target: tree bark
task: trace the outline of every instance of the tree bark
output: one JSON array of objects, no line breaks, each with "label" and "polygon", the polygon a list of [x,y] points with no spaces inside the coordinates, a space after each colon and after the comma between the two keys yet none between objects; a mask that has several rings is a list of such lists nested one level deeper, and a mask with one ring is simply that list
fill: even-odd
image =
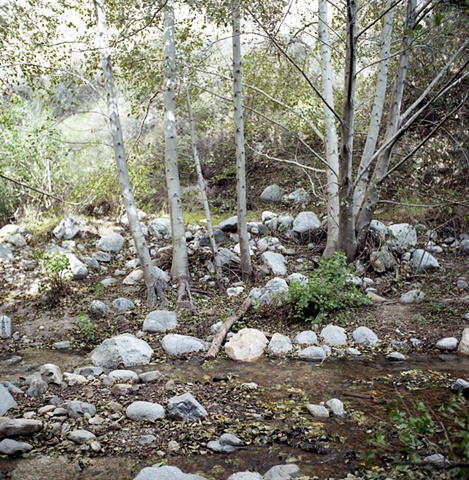
[{"label": "tree bark", "polygon": [[232,0],[232,40],[233,62],[233,92],[235,135],[237,167],[237,212],[242,276],[243,281],[247,282],[251,281],[253,275],[247,226],[247,193],[245,169],[244,128],[242,93],[241,52],[240,23],[240,0]]},{"label": "tree bark", "polygon": [[138,213],[129,178],[125,154],[124,143],[120,119],[112,65],[112,61],[107,30],[106,18],[104,10],[104,0],[94,0],[100,44],[103,71],[107,96],[107,100],[113,144],[121,192],[126,210],[132,237],[134,241],[144,275],[147,292],[147,303],[151,306],[155,306],[158,292],[163,302],[167,299],[163,292],[163,281],[157,277],[141,227],[138,217]]}]

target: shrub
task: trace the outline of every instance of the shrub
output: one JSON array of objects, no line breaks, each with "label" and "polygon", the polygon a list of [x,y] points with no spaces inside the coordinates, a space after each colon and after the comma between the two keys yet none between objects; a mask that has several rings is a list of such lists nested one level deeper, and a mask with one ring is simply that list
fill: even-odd
[{"label": "shrub", "polygon": [[320,259],[318,266],[309,277],[308,282],[303,282],[295,280],[291,282],[289,289],[290,300],[296,311],[296,315],[301,318],[308,321],[317,321],[318,316],[325,316],[330,312],[346,308],[351,308],[371,304],[371,300],[358,289],[351,281],[352,272],[347,265],[346,256],[340,252],[328,259]]},{"label": "shrub", "polygon": [[47,283],[41,283],[39,289],[40,293],[47,292],[48,298],[51,302],[55,302],[60,297],[70,292],[70,285],[73,275],[68,257],[64,254],[58,253],[42,253],[38,250],[36,250],[35,255],[42,267],[47,279]]}]

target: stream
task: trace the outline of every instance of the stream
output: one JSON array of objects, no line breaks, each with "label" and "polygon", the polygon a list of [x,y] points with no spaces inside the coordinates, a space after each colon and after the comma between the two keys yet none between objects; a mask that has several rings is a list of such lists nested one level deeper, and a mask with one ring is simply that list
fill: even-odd
[{"label": "stream", "polygon": [[[457,378],[467,378],[469,373],[469,357],[454,355],[423,355],[415,354],[400,362],[392,362],[380,355],[352,358],[331,358],[322,364],[290,359],[274,359],[264,358],[254,363],[236,363],[224,358],[204,363],[199,360],[176,360],[132,368],[139,373],[156,369],[164,374],[165,381],[172,379],[177,383],[189,385],[204,384],[209,389],[218,382],[235,380],[238,384],[257,383],[256,398],[263,406],[272,405],[272,411],[278,412],[285,404],[287,414],[308,416],[303,403],[318,404],[332,398],[339,398],[345,403],[347,418],[334,418],[318,419],[316,423],[327,433],[328,438],[320,442],[312,441],[296,445],[282,441],[262,443],[255,442],[230,454],[217,454],[207,451],[186,455],[171,454],[159,455],[156,447],[154,456],[139,459],[132,455],[96,456],[90,458],[79,472],[75,463],[77,458],[28,454],[16,459],[0,458],[0,472],[15,480],[53,479],[58,480],[92,479],[103,480],[131,480],[142,467],[162,463],[176,466],[186,473],[203,473],[215,479],[225,479],[233,472],[253,470],[263,474],[272,466],[289,462],[298,464],[301,474],[321,478],[342,478],[358,468],[367,449],[367,428],[360,418],[388,421],[391,408],[404,408],[419,399],[432,407],[447,402],[451,396],[449,385]],[[87,364],[84,356],[76,352],[63,352],[30,348],[17,353],[23,360],[16,363],[9,357],[0,358],[0,381],[15,381],[32,373],[45,363],[56,363],[64,371],[72,371],[75,367]],[[283,422],[273,414],[262,420],[274,428],[276,422]]]}]

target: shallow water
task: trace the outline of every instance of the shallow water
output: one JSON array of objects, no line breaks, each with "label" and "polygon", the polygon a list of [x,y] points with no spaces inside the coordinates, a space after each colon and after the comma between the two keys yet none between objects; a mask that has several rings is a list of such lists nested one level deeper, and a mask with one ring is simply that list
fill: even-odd
[{"label": "shallow water", "polygon": [[[449,384],[457,378],[467,378],[469,374],[469,358],[455,355],[416,355],[402,362],[391,362],[382,356],[347,359],[329,359],[322,364],[289,359],[275,360],[265,358],[253,363],[235,363],[223,358],[205,364],[197,360],[161,362],[133,369],[138,372],[159,369],[167,379],[173,379],[178,383],[208,383],[233,378],[242,383],[255,382],[272,403],[279,402],[289,398],[295,399],[298,392],[302,393],[310,403],[318,403],[334,397],[339,398],[346,404],[347,411],[358,411],[369,417],[380,419],[386,418],[391,404],[421,399],[432,404],[450,397]],[[203,455],[158,457],[143,459],[123,457],[94,458],[79,472],[74,464],[76,458],[36,456],[28,459],[0,459],[0,470],[16,480],[50,479],[59,480],[91,479],[108,480],[132,479],[141,468],[163,461],[180,468],[185,472],[203,472],[217,479],[224,479],[236,471],[255,470],[263,475],[271,466],[294,461],[305,475],[317,475],[320,479],[330,477],[341,478],[355,469],[359,461],[359,454],[366,451],[366,431],[359,424],[348,419],[330,419],[320,420],[329,434],[344,438],[345,442],[331,445],[323,451],[306,448],[295,448],[282,443],[260,446],[254,444],[230,454],[207,454]],[[44,363],[55,363],[65,371],[72,371],[75,367],[87,364],[86,357],[76,352],[61,352],[31,348],[18,353],[23,359],[20,363],[11,365],[11,358],[0,359],[0,379],[14,379],[33,373]]]}]

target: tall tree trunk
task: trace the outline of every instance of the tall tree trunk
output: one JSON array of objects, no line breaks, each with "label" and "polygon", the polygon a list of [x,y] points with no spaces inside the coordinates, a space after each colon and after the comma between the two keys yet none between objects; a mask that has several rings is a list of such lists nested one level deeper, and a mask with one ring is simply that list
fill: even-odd
[{"label": "tall tree trunk", "polygon": [[250,252],[250,248],[247,227],[247,202],[246,198],[247,194],[245,167],[244,132],[244,126],[242,96],[241,48],[240,29],[240,0],[232,0],[232,39],[233,61],[233,92],[234,110],[235,134],[237,166],[237,202],[238,232],[240,244],[240,249],[242,276],[243,281],[251,281],[253,273]]},{"label": "tall tree trunk", "polygon": [[148,247],[143,235],[128,173],[124,147],[124,143],[119,114],[118,107],[107,29],[106,18],[104,10],[104,0],[94,0],[100,44],[103,71],[104,75],[111,130],[121,192],[126,210],[130,229],[137,251],[144,276],[147,292],[147,303],[151,306],[155,305],[157,297],[156,292],[162,297],[162,301],[166,300],[162,288],[162,280],[157,277],[154,266],[152,265]]},{"label": "tall tree trunk", "polygon": [[339,158],[339,250],[346,253],[348,261],[354,261],[357,249],[353,211],[353,199],[354,193],[352,177],[353,146],[355,113],[354,107],[356,83],[356,42],[357,0],[347,0],[347,29],[344,94],[343,109],[341,129],[341,141]]},{"label": "tall tree trunk", "polygon": [[395,142],[389,142],[395,137],[399,130],[401,115],[401,107],[405,84],[408,68],[411,48],[413,41],[413,32],[416,15],[416,0],[409,0],[407,5],[406,22],[404,26],[404,31],[397,75],[395,80],[391,99],[391,103],[386,132],[382,145],[387,145],[378,156],[375,167],[364,196],[356,221],[358,236],[358,244],[361,249],[363,247],[366,239],[366,232],[371,221],[379,199],[379,186],[381,181],[387,173],[393,149]]},{"label": "tall tree trunk", "polygon": [[195,132],[195,124],[193,116],[189,90],[189,89],[186,83],[187,102],[188,112],[190,123],[190,130],[192,147],[194,160],[198,177],[199,187],[204,207],[207,223],[207,227],[211,246],[214,256],[214,262],[217,287],[221,290],[224,290],[222,283],[222,268],[219,254],[218,253],[218,248],[215,240],[210,211],[206,190],[206,184],[204,179],[196,145]]},{"label": "tall tree trunk", "polygon": [[327,170],[327,207],[328,211],[327,238],[327,242],[325,250],[323,254],[325,258],[331,257],[338,249],[339,235],[339,213],[338,172],[339,168],[338,157],[338,138],[336,126],[335,116],[333,112],[334,107],[333,86],[333,74],[331,52],[331,48],[329,36],[328,0],[319,0],[319,22],[318,33],[320,45],[321,57],[322,83],[323,96],[326,103],[323,104],[326,134],[326,156],[329,168]]},{"label": "tall tree trunk", "polygon": [[[175,73],[175,34],[173,0],[168,0],[164,8],[164,59],[165,63],[164,76],[164,101],[165,111],[164,115],[165,133],[165,162],[169,204],[172,232],[172,240],[173,252],[171,272],[172,279],[178,282],[178,303],[186,307],[192,308],[193,306],[190,296],[187,247],[186,242],[181,190],[179,175],[177,153],[177,141],[175,107],[174,77]],[[187,294],[190,303],[183,303],[183,299]]]}]

